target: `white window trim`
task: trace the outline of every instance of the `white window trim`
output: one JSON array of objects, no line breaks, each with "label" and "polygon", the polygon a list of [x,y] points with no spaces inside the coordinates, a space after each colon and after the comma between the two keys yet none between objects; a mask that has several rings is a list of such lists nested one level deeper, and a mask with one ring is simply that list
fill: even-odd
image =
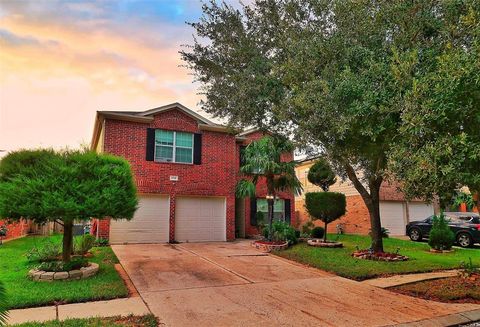
[{"label": "white window trim", "polygon": [[[184,132],[180,132],[183,133],[187,133],[191,134],[192,142],[192,147],[178,146],[176,144],[176,139],[177,131],[175,131],[160,129],[165,131],[172,132],[173,134],[173,145],[170,145],[158,144],[156,140],[156,134],[155,136],[154,157],[154,161],[157,162],[173,163],[186,164],[193,164],[194,148],[194,133]],[[172,159],[171,161],[165,160],[157,160],[156,151],[158,146],[169,147],[173,148],[172,155]],[[192,154],[191,157],[191,161],[189,162],[177,162],[176,159],[176,147],[186,149],[190,149]]]}]

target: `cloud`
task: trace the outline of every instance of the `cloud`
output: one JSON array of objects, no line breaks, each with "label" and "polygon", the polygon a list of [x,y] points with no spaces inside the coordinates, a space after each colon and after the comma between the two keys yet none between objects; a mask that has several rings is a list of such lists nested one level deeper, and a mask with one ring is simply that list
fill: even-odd
[{"label": "cloud", "polygon": [[31,36],[26,36],[18,35],[6,29],[0,29],[0,42],[5,45],[10,46],[54,46],[58,45],[58,42],[53,40],[41,41]]}]

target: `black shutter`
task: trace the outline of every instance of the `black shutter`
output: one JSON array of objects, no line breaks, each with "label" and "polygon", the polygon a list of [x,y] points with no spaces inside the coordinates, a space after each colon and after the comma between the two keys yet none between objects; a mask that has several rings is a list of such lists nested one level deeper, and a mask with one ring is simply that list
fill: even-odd
[{"label": "black shutter", "polygon": [[285,207],[284,205],[285,215],[285,221],[289,223],[291,222],[291,200],[289,199],[285,199],[284,201]]},{"label": "black shutter", "polygon": [[240,146],[239,153],[239,166],[242,167],[245,163],[245,159],[244,154],[246,147],[247,146]]},{"label": "black shutter", "polygon": [[193,159],[193,163],[196,165],[200,165],[201,163],[202,142],[202,134],[195,133],[194,136],[194,142]]},{"label": "black shutter", "polygon": [[147,128],[147,132],[146,149],[146,160],[149,161],[154,161],[154,157],[155,137],[155,129],[153,128]]},{"label": "black shutter", "polygon": [[250,200],[250,225],[253,226],[257,226],[257,200],[255,197],[251,197]]}]

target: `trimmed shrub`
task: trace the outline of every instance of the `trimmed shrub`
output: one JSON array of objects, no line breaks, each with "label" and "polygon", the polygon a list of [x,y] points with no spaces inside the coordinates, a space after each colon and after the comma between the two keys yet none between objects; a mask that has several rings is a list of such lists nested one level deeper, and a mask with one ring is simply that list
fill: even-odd
[{"label": "trimmed shrub", "polygon": [[327,160],[323,158],[319,158],[310,168],[307,177],[309,182],[322,188],[323,191],[327,192],[330,186],[336,182],[336,176]]},{"label": "trimmed shrub", "polygon": [[317,226],[312,229],[310,234],[312,238],[323,238],[325,233],[325,231],[323,227]]},{"label": "trimmed shrub", "polygon": [[438,250],[450,250],[455,240],[455,236],[454,234],[448,225],[448,223],[443,213],[439,216],[434,216],[432,220],[432,228],[430,232],[429,237],[428,243],[433,249]]},{"label": "trimmed shrub", "polygon": [[[307,211],[313,219],[323,221],[325,225],[324,229],[327,230],[327,225],[332,222],[344,215],[346,211],[346,200],[345,195],[341,193],[331,192],[310,192],[305,194],[305,206]],[[324,241],[326,241],[327,234],[325,231],[324,236]]]}]

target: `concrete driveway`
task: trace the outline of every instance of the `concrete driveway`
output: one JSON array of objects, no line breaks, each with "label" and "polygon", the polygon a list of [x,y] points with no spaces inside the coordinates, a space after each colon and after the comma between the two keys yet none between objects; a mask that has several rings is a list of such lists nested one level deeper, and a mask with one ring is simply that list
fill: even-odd
[{"label": "concrete driveway", "polygon": [[383,326],[422,320],[480,308],[477,304],[444,304],[412,298],[332,275],[316,269],[298,265],[271,255],[265,255],[250,247],[248,241],[237,241],[230,243],[203,243],[127,245],[116,245],[112,247],[142,297],[152,312],[167,326]]}]

